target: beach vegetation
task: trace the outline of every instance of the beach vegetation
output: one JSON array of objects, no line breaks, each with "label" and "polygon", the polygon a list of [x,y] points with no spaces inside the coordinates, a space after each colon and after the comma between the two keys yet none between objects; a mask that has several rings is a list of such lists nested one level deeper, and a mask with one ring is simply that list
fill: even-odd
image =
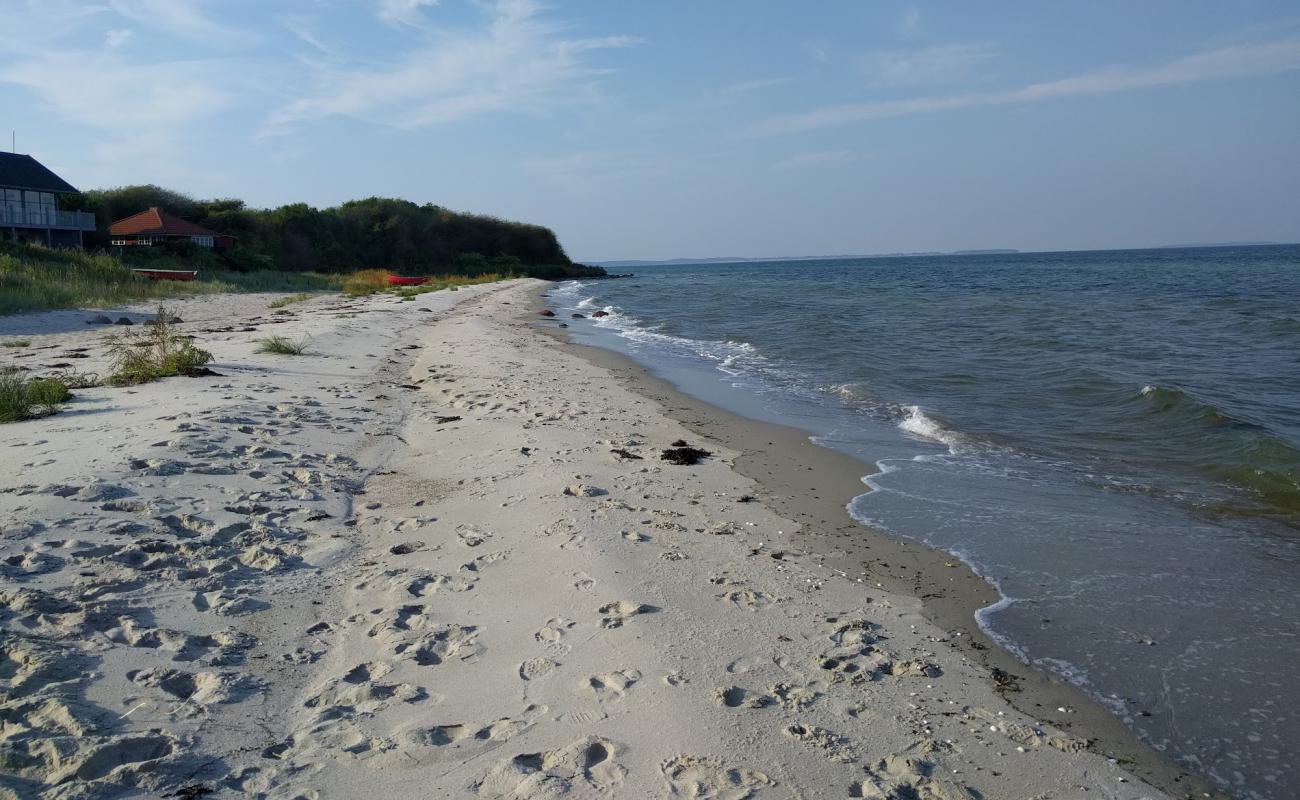
[{"label": "beach vegetation", "polygon": [[275,335],[259,340],[256,352],[297,356],[305,354],[308,342],[304,340],[293,340],[284,336]]},{"label": "beach vegetation", "polygon": [[36,418],[56,413],[72,397],[69,387],[57,378],[27,378],[17,372],[0,373],[0,423],[7,423]]},{"label": "beach vegetation", "polygon": [[275,300],[268,304],[268,308],[273,309],[277,309],[285,307],[289,305],[307,300],[317,296],[317,293],[311,292],[303,292]]},{"label": "beach vegetation", "polygon": [[235,246],[222,254],[183,242],[144,248],[120,248],[122,258],[142,266],[163,268],[160,262],[180,260],[205,272],[319,272],[346,275],[379,264],[399,274],[419,275],[450,272],[469,274],[509,271],[538,278],[585,277],[605,275],[604,269],[572,263],[552,230],[542,226],[453,211],[433,204],[422,205],[400,199],[372,197],[321,209],[300,202],[271,209],[256,209],[235,198],[203,200],[150,184],[89,191],[69,201],[79,210],[95,213],[97,229],[87,240],[89,248],[110,248],[109,223],[155,206],[185,220],[235,238]]},{"label": "beach vegetation", "polygon": [[30,340],[20,339],[15,340],[11,340],[0,342],[0,345],[10,348],[24,348],[30,346]]},{"label": "beach vegetation", "polygon": [[139,385],[167,377],[197,374],[202,365],[209,363],[213,357],[211,353],[196,346],[190,338],[178,332],[173,321],[174,315],[160,305],[155,319],[142,326],[114,335],[109,341],[109,351],[112,358],[112,370],[106,382],[115,386]]}]

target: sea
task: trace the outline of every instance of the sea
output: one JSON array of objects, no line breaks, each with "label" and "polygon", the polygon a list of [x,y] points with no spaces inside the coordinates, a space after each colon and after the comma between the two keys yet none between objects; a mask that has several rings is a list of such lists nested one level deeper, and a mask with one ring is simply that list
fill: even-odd
[{"label": "sea", "polygon": [[864,525],[957,555],[998,588],[1002,600],[976,613],[980,626],[1021,660],[1063,676],[1110,708],[1149,744],[1238,797],[1281,799],[1300,783],[1300,245],[787,260],[639,266],[631,278],[559,283],[548,300],[574,340],[622,352],[691,395],[749,417],[802,428],[816,442],[862,461],[865,491],[846,510]]}]

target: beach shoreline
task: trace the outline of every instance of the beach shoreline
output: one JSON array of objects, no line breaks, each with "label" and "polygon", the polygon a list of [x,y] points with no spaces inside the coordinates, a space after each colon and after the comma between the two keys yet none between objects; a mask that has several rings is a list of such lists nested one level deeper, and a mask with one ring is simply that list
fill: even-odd
[{"label": "beach shoreline", "polygon": [[[1078,733],[1008,704],[981,665],[924,615],[911,568],[927,556],[901,548],[860,585],[824,546],[856,476],[797,431],[733,420],[671,392],[619,379],[632,370],[544,335],[535,308],[548,283],[522,280],[418,297],[314,298],[272,312],[264,296],[218,296],[176,305],[183,329],[213,351],[215,376],[84,392],[59,414],[6,427],[6,469],[0,477],[0,648],[5,728],[0,796],[92,799],[153,796],[352,797],[380,791],[391,797],[932,797],[1106,796],[1120,800],[1189,795],[1186,783],[1167,794],[1143,782],[1135,769],[1090,751]],[[83,311],[0,320],[0,331],[31,336],[30,352],[9,355],[35,372],[75,353],[87,369],[102,369],[107,330],[86,325]],[[302,357],[257,353],[265,333],[309,339]],[[659,455],[680,439],[711,452],[696,464],[666,462]]]},{"label": "beach shoreline", "polygon": [[[951,635],[947,644],[987,669],[991,683],[995,672],[1008,676],[1016,688],[1002,695],[1016,709],[1086,738],[1095,752],[1117,760],[1136,775],[1171,794],[1220,798],[1229,797],[1138,738],[1112,711],[1060,675],[1023,662],[984,631],[975,615],[1003,600],[997,589],[957,556],[871,529],[851,516],[847,508],[854,499],[871,491],[865,480],[878,472],[876,466],[815,443],[815,434],[801,429],[745,417],[690,395],[621,352],[575,341],[565,330],[540,322],[538,328],[558,341],[565,350],[608,371],[633,392],[656,402],[664,413],[700,435],[739,452],[733,467],[763,489],[758,499],[802,526],[795,541],[826,556],[825,565],[849,579],[920,599],[926,617]],[[532,314],[545,308],[545,295],[538,295]]]}]

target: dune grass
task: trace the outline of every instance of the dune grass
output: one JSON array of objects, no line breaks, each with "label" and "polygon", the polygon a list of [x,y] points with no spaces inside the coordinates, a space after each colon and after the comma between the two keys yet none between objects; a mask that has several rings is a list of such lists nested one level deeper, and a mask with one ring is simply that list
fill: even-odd
[{"label": "dune grass", "polygon": [[280,335],[274,335],[260,340],[256,352],[298,356],[305,354],[308,343],[304,340],[296,341]]},{"label": "dune grass", "polygon": [[177,332],[171,322],[173,314],[160,305],[156,319],[142,326],[114,335],[110,341],[109,348],[113,361],[113,370],[106,381],[112,386],[126,386],[147,383],[166,377],[191,374],[198,368],[212,360],[213,354],[194,345],[191,339]]},{"label": "dune grass", "polygon": [[12,340],[0,342],[0,346],[11,348],[24,348],[30,346],[30,340],[20,339],[16,340]]},{"label": "dune grass", "polygon": [[311,299],[318,295],[314,292],[302,292],[270,302],[267,308],[274,309],[278,309],[296,303]]},{"label": "dune grass", "polygon": [[[138,301],[231,292],[270,292],[339,291],[346,276],[314,273],[200,271],[197,281],[154,281],[137,276],[120,260],[107,255],[6,244],[0,247],[0,315],[48,309],[109,307]],[[183,263],[168,267],[185,268]]]},{"label": "dune grass", "polygon": [[0,374],[0,423],[6,423],[41,417],[56,413],[71,396],[68,386],[56,378],[27,378],[13,372]]},{"label": "dune grass", "polygon": [[[271,304],[272,309],[307,299],[317,292],[341,292],[354,298],[389,291],[407,300],[427,292],[491,282],[518,277],[506,272],[437,275],[424,285],[412,287],[390,287],[387,282],[387,269],[367,269],[348,274],[307,273],[274,271],[240,272],[201,270],[196,281],[153,281],[134,274],[125,262],[108,255],[69,250],[54,250],[32,245],[0,244],[0,315],[51,309],[111,307],[134,302],[221,293],[296,292]],[[149,265],[159,269],[189,269],[184,261],[159,261]]]}]

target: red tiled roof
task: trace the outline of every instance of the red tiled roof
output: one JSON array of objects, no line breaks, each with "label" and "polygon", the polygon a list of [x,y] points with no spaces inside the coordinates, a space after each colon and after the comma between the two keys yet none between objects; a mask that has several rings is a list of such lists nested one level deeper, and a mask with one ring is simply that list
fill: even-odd
[{"label": "red tiled roof", "polygon": [[165,235],[188,236],[216,236],[215,232],[169,214],[154,206],[146,210],[111,224],[109,228],[110,235]]}]

